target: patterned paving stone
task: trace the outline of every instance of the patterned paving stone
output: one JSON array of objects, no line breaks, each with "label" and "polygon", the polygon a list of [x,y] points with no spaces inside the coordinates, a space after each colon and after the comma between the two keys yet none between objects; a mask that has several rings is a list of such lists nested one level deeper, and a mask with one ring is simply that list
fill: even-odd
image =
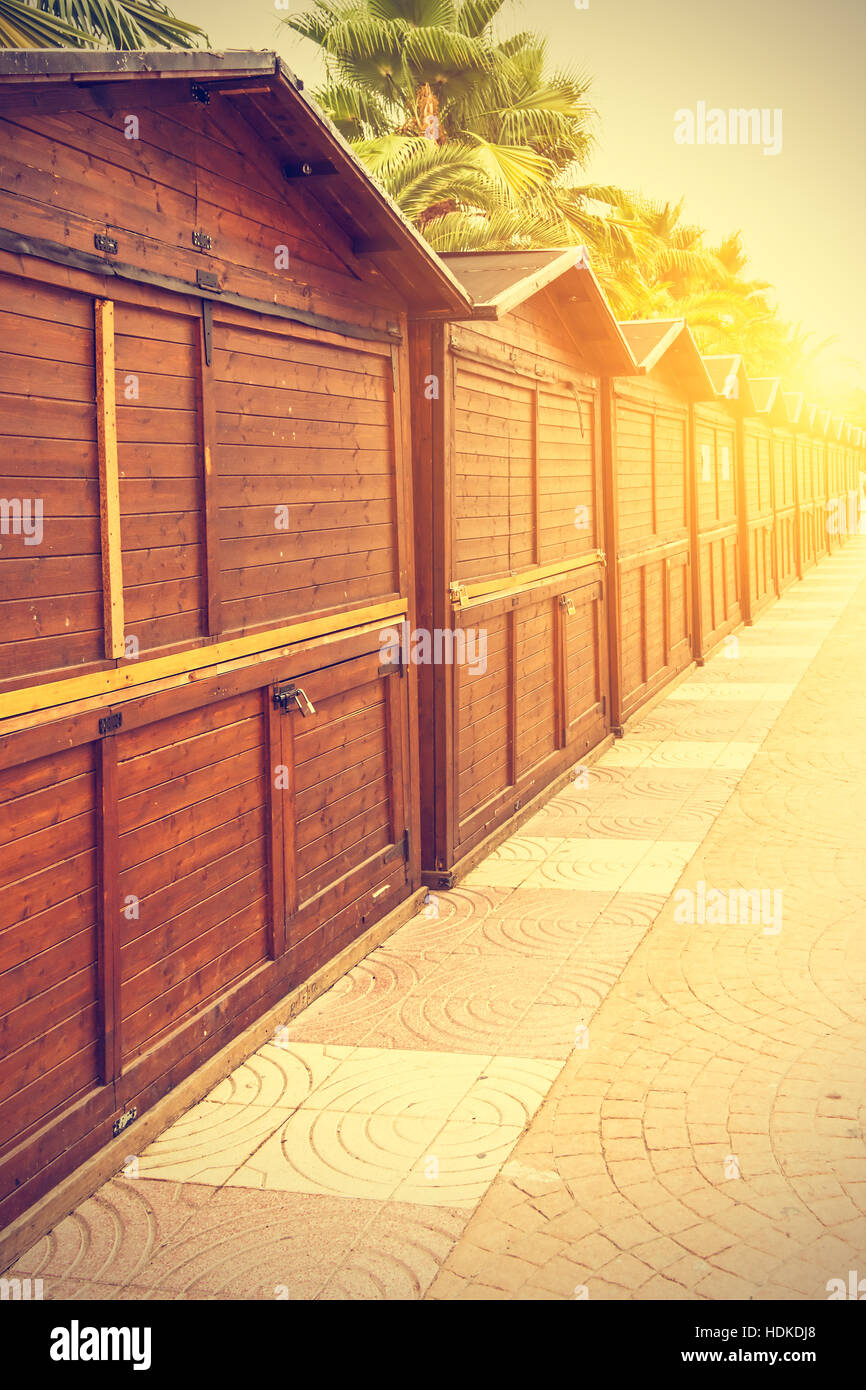
[{"label": "patterned paving stone", "polygon": [[[779,705],[764,751],[754,749],[728,788],[696,789],[690,801],[718,802],[717,818],[680,883],[706,880],[749,889],[778,886],[785,893],[783,931],[767,936],[760,921],[689,924],[675,920],[673,901],[664,906],[593,1017],[586,1051],[573,1051],[535,1120],[482,1202],[427,1296],[464,1298],[481,1289],[487,1298],[570,1297],[569,1276],[582,1263],[590,1297],[824,1299],[829,1281],[862,1264],[866,1249],[863,992],[866,979],[864,862],[865,818],[850,813],[866,753],[866,729],[834,716],[846,698],[857,709],[866,675],[866,593],[861,585],[840,629],[812,648],[816,658]],[[534,1134],[542,1127],[546,1180],[554,1193],[564,1181],[575,1210],[593,1226],[538,1268],[522,1245],[529,1221],[536,1239],[555,1232],[559,1216],[532,1207],[541,1184],[515,1182],[515,1173],[530,1171]],[[758,670],[779,656],[779,640],[761,641],[760,626],[748,635]],[[835,627],[839,611],[828,605],[826,633]],[[614,1258],[607,1243],[617,1234],[622,1253]],[[692,679],[668,697],[681,702]],[[465,1272],[462,1286],[449,1282],[453,1270]],[[736,699],[749,703],[741,680]]]},{"label": "patterned paving stone", "polygon": [[319,1296],[326,1300],[414,1300],[423,1296],[464,1227],[470,1210],[441,1207],[420,1207],[415,1203],[391,1202],[382,1207],[364,1230],[363,1241],[356,1246],[323,1288]]},{"label": "patterned paving stone", "polygon": [[357,1113],[349,1111],[301,1109],[291,1114],[226,1180],[227,1186],[351,1198],[361,1197],[382,1201],[392,1197],[402,1180],[421,1162],[442,1125],[438,1118]]},{"label": "patterned paving stone", "polygon": [[[853,813],[866,775],[866,733],[860,713],[866,674],[866,544],[853,541],[630,724],[625,737],[576,777],[450,892],[432,892],[416,916],[209,1094],[17,1262],[16,1273],[44,1278],[46,1298],[301,1299],[814,1299],[866,1258],[866,1106],[864,817]],[[782,893],[781,930],[775,932],[774,898],[721,920],[683,920],[682,889],[696,895],[700,883],[725,891]]]}]

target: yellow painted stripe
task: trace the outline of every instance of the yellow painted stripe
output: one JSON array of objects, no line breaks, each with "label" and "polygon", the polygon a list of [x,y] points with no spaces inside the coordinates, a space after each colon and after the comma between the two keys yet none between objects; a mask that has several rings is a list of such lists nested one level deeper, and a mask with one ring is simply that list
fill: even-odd
[{"label": "yellow painted stripe", "polygon": [[345,632],[347,636],[360,626],[406,616],[408,607],[407,600],[398,599],[366,608],[301,622],[266,633],[230,640],[111,670],[19,690],[0,695],[0,719],[47,709],[96,696],[110,695],[168,677],[200,679],[216,673],[205,669],[247,657],[266,657],[279,654],[277,649],[330,634]]},{"label": "yellow painted stripe", "polygon": [[110,659],[121,659],[124,654],[124,615],[115,390],[114,303],[109,300],[95,299],[94,304],[95,360],[102,572],[104,602],[105,656]]},{"label": "yellow painted stripe", "polygon": [[575,560],[555,562],[545,566],[539,566],[496,580],[485,580],[463,585],[468,599],[475,600],[488,596],[493,597],[504,591],[511,593],[536,586],[559,575],[565,575],[580,569],[605,563],[603,552],[594,551],[587,555]]}]

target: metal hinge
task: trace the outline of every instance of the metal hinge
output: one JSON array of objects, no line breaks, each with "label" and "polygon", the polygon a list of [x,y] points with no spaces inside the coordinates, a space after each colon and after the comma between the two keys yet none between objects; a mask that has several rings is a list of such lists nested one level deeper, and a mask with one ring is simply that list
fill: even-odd
[{"label": "metal hinge", "polygon": [[288,712],[293,703],[297,706],[303,716],[316,713],[315,707],[301,687],[291,684],[273,691],[273,705],[284,713]]},{"label": "metal hinge", "polygon": [[119,244],[117,240],[105,234],[94,234],[94,245],[97,250],[113,255],[117,254],[119,248]]},{"label": "metal hinge", "polygon": [[191,83],[191,96],[194,101],[203,104],[210,104],[210,91],[205,87],[200,84]]},{"label": "metal hinge", "polygon": [[468,601],[468,594],[466,585],[458,581],[452,581],[449,585],[449,596],[452,603],[455,607],[460,608],[464,607]]},{"label": "metal hinge", "polygon": [[287,163],[283,165],[282,170],[283,177],[288,180],[301,179],[316,177],[330,177],[337,174],[336,166],[329,160],[324,159],[316,161],[305,160],[295,163]]},{"label": "metal hinge", "polygon": [[408,827],[403,833],[399,840],[385,853],[384,862],[389,862],[396,858],[401,858],[408,862],[410,851],[410,839]]},{"label": "metal hinge", "polygon": [[212,250],[212,240],[211,236],[201,231],[192,231],[192,242],[195,247],[200,250]]},{"label": "metal hinge", "polygon": [[402,678],[405,673],[406,665],[403,647],[401,643],[397,659],[393,661],[380,663],[377,669],[377,676],[382,679],[395,673]]},{"label": "metal hinge", "polygon": [[106,734],[114,731],[122,727],[122,712],[114,712],[100,719],[98,726],[100,734]]},{"label": "metal hinge", "polygon": [[211,367],[213,360],[213,306],[209,300],[203,299],[201,303],[202,325],[202,338],[206,365]]}]

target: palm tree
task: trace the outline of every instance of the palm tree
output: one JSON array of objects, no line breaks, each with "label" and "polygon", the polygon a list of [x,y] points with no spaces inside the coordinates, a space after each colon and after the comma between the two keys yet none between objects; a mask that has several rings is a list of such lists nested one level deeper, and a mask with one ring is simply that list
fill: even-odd
[{"label": "palm tree", "polygon": [[[507,0],[314,0],[310,10],[283,20],[296,33],[319,44],[325,56],[327,81],[315,97],[347,139],[355,143],[370,168],[380,170],[396,157],[395,136],[424,141],[441,150],[454,143],[464,148],[468,165],[528,216],[527,199],[532,201],[543,224],[560,217],[564,234],[569,220],[556,205],[558,192],[576,199],[580,192],[560,182],[566,170],[585,161],[592,140],[587,125],[592,113],[586,101],[587,80],[570,73],[546,74],[546,41],[526,33],[501,43],[495,42],[491,24]],[[466,206],[473,221],[487,203]],[[415,146],[407,144],[401,158],[415,157]],[[442,212],[457,213],[459,199]],[[453,165],[443,160],[443,173]]]},{"label": "palm tree", "polygon": [[104,47],[127,50],[176,47],[191,48],[207,36],[197,26],[179,19],[159,0],[0,0],[0,48],[37,48]]}]

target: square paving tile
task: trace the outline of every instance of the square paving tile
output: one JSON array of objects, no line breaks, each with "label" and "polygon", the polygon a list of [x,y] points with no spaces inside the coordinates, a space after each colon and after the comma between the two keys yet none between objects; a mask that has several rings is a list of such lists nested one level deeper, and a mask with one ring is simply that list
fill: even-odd
[{"label": "square paving tile", "polygon": [[499,1170],[507,1160],[524,1126],[478,1121],[448,1120],[429,1143],[427,1152],[413,1166],[393,1194],[395,1201],[417,1203],[424,1206],[464,1207],[475,1208]]},{"label": "square paving tile", "polygon": [[305,1099],[304,1108],[311,1110],[333,1109],[354,1114],[435,1117],[444,1118],[452,1114],[481,1075],[490,1059],[489,1055],[408,1051],[363,1047],[357,1049],[344,1061]]},{"label": "square paving tile", "polygon": [[140,1177],[221,1186],[285,1120],[285,1110],[254,1105],[235,1105],[205,1100],[193,1107],[145,1149],[138,1161]]},{"label": "square paving tile", "polygon": [[353,1051],[351,1047],[332,1047],[322,1044],[290,1041],[280,1034],[276,1043],[265,1045],[208,1094],[207,1101],[237,1105],[251,1105],[288,1110],[292,1110],[304,1102]]},{"label": "square paving tile", "polygon": [[302,1109],[290,1116],[229,1178],[226,1185],[273,1191],[318,1193],[322,1195],[387,1200],[425,1154],[442,1125],[441,1118]]}]

